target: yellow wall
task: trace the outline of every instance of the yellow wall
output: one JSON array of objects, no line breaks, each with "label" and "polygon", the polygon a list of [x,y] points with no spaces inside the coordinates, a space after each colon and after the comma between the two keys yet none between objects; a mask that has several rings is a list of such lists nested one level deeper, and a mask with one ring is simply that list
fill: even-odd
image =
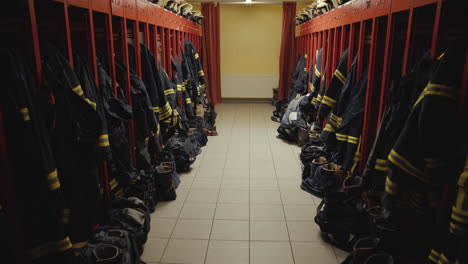
[{"label": "yellow wall", "polygon": [[[225,98],[271,98],[272,94],[271,89],[277,87],[279,75],[279,59],[281,43],[282,17],[282,4],[274,5],[220,5],[220,52],[222,95]],[[306,5],[298,5],[296,10],[301,11]],[[200,6],[194,6],[196,9],[200,10]]]},{"label": "yellow wall", "polygon": [[220,30],[221,74],[278,74],[279,70],[279,57],[281,41],[282,9],[282,5],[221,5],[220,14]]}]

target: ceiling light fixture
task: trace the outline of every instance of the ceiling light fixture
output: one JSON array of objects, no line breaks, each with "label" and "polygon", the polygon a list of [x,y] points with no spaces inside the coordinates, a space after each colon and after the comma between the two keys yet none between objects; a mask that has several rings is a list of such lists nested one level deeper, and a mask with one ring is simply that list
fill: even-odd
[{"label": "ceiling light fixture", "polygon": [[245,0],[245,3],[248,4],[252,4],[252,0]]}]

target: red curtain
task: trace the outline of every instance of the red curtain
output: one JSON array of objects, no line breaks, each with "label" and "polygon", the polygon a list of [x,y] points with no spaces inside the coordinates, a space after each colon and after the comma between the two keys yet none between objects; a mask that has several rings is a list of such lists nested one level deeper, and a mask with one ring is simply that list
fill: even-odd
[{"label": "red curtain", "polygon": [[202,56],[204,72],[205,72],[207,96],[209,101],[214,105],[222,101],[221,94],[220,53],[220,12],[219,3],[216,7],[214,3],[202,3],[201,7],[204,18],[202,25],[202,31],[203,35],[202,40]]},{"label": "red curtain", "polygon": [[280,56],[280,72],[278,90],[278,100],[283,100],[288,98],[288,93],[291,80],[291,74],[294,68],[295,58],[295,24],[296,6],[296,2],[283,2],[283,8],[282,31],[281,47]]}]

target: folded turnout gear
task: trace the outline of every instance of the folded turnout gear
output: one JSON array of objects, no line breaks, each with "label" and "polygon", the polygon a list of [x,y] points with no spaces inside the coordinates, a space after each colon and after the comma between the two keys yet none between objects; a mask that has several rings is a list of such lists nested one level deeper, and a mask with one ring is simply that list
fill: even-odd
[{"label": "folded turnout gear", "polygon": [[141,171],[137,178],[130,184],[128,186],[125,191],[125,197],[136,197],[144,202],[145,206],[149,209],[150,212],[154,212],[156,205],[158,201],[157,197],[155,194],[153,176],[155,173],[153,169],[147,172]]},{"label": "folded turnout gear", "polygon": [[300,155],[300,159],[303,165],[306,165],[310,163],[315,159],[323,156],[324,157],[328,157],[327,148],[326,150],[326,145],[324,145],[322,141],[318,140],[314,140],[316,141],[311,141],[302,147]]},{"label": "folded turnout gear", "polygon": [[206,124],[206,128],[204,129],[208,132],[208,136],[217,136],[218,134],[216,130],[216,121],[217,113],[214,111],[206,111],[204,114],[204,119]]},{"label": "folded turnout gear", "polygon": [[105,223],[108,225],[129,231],[134,236],[139,254],[143,253],[143,245],[147,240],[147,236],[150,230],[150,215],[148,209],[140,199],[134,197],[128,198],[118,197],[111,202],[111,209],[107,213]]},{"label": "folded turnout gear", "polygon": [[343,188],[339,189],[330,189],[325,192],[324,198],[318,207],[315,221],[319,226],[324,237],[327,241],[336,246],[345,250],[350,250],[355,242],[361,238],[369,235],[368,226],[369,226],[368,219],[366,215],[366,205],[360,196],[362,190],[360,185],[361,181],[361,177],[348,177],[343,183]]},{"label": "folded turnout gear", "polygon": [[174,156],[176,164],[176,168],[177,172],[183,172],[187,171],[190,165],[194,163],[196,158],[194,154],[194,149],[193,145],[191,141],[188,137],[173,137],[168,140],[166,144],[166,149],[170,150]]},{"label": "folded turnout gear", "polygon": [[180,182],[180,178],[175,169],[176,165],[174,156],[171,151],[162,151],[157,154],[157,156],[156,163],[162,166],[169,167],[172,169],[173,173],[173,178],[175,186],[176,189],[179,186]]},{"label": "folded turnout gear", "polygon": [[340,187],[342,183],[343,179],[343,172],[339,166],[331,162],[324,157],[320,157],[319,159],[314,159],[310,167],[310,176],[304,179],[304,177],[300,188],[318,197],[323,198],[326,191],[330,191],[332,189],[336,189]]},{"label": "folded turnout gear", "polygon": [[159,201],[170,201],[175,200],[177,196],[176,193],[176,189],[174,180],[174,176],[173,176],[175,169],[172,164],[161,165],[156,167],[156,172],[154,181],[155,181],[156,192]]},{"label": "folded turnout gear", "polygon": [[111,245],[115,246],[119,249],[121,257],[121,263],[138,264],[142,263],[140,260],[140,253],[137,248],[137,245],[135,239],[131,233],[126,230],[120,229],[110,226],[102,226],[95,230],[93,238],[90,242],[90,244],[97,245]]}]

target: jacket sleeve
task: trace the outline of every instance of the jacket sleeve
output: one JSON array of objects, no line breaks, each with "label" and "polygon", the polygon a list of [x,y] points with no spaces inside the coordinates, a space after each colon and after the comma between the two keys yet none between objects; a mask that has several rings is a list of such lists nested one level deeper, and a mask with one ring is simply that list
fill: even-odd
[{"label": "jacket sleeve", "polygon": [[325,118],[335,106],[339,98],[340,93],[343,86],[347,77],[348,50],[346,49],[340,59],[338,66],[322,99],[320,106],[318,110],[318,114],[321,119]]}]

